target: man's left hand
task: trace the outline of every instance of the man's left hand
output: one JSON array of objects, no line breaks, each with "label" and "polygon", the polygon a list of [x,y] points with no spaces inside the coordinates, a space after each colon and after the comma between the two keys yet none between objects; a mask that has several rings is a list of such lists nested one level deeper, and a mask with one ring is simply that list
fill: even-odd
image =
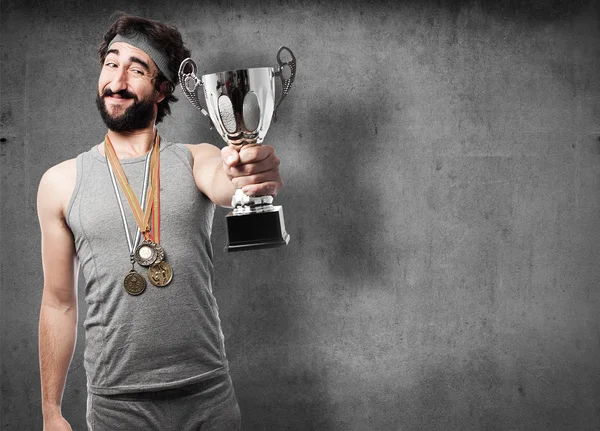
[{"label": "man's left hand", "polygon": [[262,196],[267,195],[276,196],[278,192],[283,186],[283,181],[279,173],[280,160],[275,154],[274,148],[270,146],[256,145],[248,145],[242,147],[239,152],[231,147],[227,146],[221,150],[221,154],[223,162],[223,169],[236,189],[241,189],[247,196]]}]

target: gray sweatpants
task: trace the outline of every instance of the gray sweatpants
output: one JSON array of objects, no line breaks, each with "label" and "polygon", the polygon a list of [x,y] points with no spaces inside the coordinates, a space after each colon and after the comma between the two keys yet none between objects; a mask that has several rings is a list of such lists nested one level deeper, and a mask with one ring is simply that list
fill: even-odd
[{"label": "gray sweatpants", "polygon": [[226,375],[196,384],[174,389],[160,391],[106,396],[88,393],[87,408],[87,424],[90,431],[140,430],[149,431],[191,431],[202,430],[237,431],[241,429],[241,415],[230,377]]}]

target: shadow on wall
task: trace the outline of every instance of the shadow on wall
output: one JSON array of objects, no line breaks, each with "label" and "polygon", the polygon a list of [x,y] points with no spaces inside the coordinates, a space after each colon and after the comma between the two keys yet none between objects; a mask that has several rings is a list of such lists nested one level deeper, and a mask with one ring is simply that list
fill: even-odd
[{"label": "shadow on wall", "polygon": [[[257,263],[252,269],[258,274],[263,272],[268,275],[266,281],[248,283],[235,289],[228,298],[219,297],[218,302],[229,309],[223,322],[230,368],[242,414],[245,429],[332,429],[328,407],[324,360],[319,350],[314,347],[317,322],[307,322],[304,316],[308,294],[284,265],[279,266],[270,264],[272,250],[255,250],[253,256]],[[279,255],[283,261],[288,261],[293,252],[282,248]],[[218,283],[226,285],[229,281],[222,278]],[[230,283],[240,285],[232,276]],[[261,267],[261,257],[266,263]],[[217,297],[220,289],[216,286]]]},{"label": "shadow on wall", "polygon": [[308,123],[312,128],[305,140],[315,143],[316,151],[312,160],[315,177],[310,187],[312,191],[306,205],[312,209],[305,224],[307,236],[313,236],[309,247],[328,268],[332,277],[343,282],[360,283],[363,278],[376,282],[385,271],[383,255],[384,251],[385,223],[382,209],[385,204],[382,193],[383,182],[386,174],[394,174],[384,171],[387,164],[382,158],[389,157],[388,147],[389,139],[378,134],[377,118],[388,117],[391,110],[377,93],[382,91],[376,78],[365,84],[355,84],[356,88],[340,96],[330,95],[330,101],[323,100],[309,115]]}]

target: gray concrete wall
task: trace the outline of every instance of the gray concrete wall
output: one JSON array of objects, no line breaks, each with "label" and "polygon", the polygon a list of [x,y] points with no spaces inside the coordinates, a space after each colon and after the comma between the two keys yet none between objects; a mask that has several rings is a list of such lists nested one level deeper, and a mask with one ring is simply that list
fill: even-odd
[{"label": "gray concrete wall", "polygon": [[[379,2],[262,1],[258,2],[142,1],[1,1],[1,86],[1,361],[2,430],[41,429],[36,327],[42,284],[35,199],[38,182],[45,169],[100,142],[105,130],[93,103],[99,68],[95,49],[115,9],[171,22],[180,28],[202,72],[242,67],[275,66],[275,53],[282,43],[292,48],[298,59],[298,78],[266,140],[280,154],[286,186],[279,196],[292,240],[287,248],[241,254],[224,254],[224,210],[218,211],[214,228],[216,287],[232,371],[247,430],[600,430],[600,73],[600,8],[597,1],[499,1],[488,7],[481,1]],[[159,131],[167,138],[184,142],[209,141],[221,145],[219,137],[183,97]],[[64,412],[76,429],[84,429],[85,387],[81,332],[64,399]]]}]

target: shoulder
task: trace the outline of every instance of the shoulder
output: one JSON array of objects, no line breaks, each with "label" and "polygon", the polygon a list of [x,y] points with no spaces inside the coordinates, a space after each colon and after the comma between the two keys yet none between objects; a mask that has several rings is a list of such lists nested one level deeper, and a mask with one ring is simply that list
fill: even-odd
[{"label": "shoulder", "polygon": [[206,143],[200,143],[198,144],[187,144],[185,145],[189,150],[195,160],[209,157],[219,156],[220,152],[219,148],[212,144]]},{"label": "shoulder", "polygon": [[59,211],[64,214],[65,211],[76,184],[77,174],[77,159],[73,158],[62,162],[49,168],[43,175],[40,181],[38,192],[38,208],[45,208],[54,212]]},{"label": "shoulder", "polygon": [[44,173],[40,181],[40,186],[56,188],[64,187],[68,182],[76,180],[76,158],[72,158],[51,167]]}]

